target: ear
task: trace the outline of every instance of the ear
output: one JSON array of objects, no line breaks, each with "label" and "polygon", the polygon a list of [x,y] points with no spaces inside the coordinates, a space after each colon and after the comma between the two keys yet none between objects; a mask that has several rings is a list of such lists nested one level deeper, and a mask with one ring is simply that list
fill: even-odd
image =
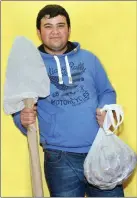
[{"label": "ear", "polygon": [[41,34],[39,29],[37,29],[37,34],[40,40],[41,40]]},{"label": "ear", "polygon": [[70,26],[68,30],[69,34],[69,38],[71,33],[71,28]]}]

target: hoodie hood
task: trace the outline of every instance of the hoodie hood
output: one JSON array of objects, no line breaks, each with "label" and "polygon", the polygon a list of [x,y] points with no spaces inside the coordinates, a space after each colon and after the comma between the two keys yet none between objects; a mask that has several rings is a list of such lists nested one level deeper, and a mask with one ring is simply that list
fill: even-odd
[{"label": "hoodie hood", "polygon": [[[71,51],[76,47],[74,43],[69,41],[67,43],[67,50],[62,54],[65,54]],[[44,44],[42,44],[38,47],[39,51],[40,51],[44,53],[49,54],[49,53],[45,51],[44,46]]]}]

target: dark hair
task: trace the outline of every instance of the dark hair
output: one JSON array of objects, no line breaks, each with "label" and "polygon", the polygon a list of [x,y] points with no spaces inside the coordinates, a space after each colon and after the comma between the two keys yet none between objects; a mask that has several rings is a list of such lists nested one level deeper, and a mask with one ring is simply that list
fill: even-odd
[{"label": "dark hair", "polygon": [[48,18],[52,18],[57,16],[60,15],[64,16],[66,19],[68,27],[70,27],[70,20],[69,16],[67,12],[62,6],[54,4],[50,4],[52,5],[48,5],[42,8],[39,12],[37,16],[36,23],[37,30],[38,28],[40,31],[41,20],[45,15],[49,15],[50,17]]}]

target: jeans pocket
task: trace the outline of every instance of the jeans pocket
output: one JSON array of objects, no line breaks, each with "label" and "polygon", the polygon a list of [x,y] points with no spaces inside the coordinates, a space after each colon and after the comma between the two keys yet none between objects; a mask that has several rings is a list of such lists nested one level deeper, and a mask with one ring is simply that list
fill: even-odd
[{"label": "jeans pocket", "polygon": [[44,161],[47,163],[58,163],[61,159],[62,155],[62,151],[53,150],[47,149],[45,149],[44,152]]}]

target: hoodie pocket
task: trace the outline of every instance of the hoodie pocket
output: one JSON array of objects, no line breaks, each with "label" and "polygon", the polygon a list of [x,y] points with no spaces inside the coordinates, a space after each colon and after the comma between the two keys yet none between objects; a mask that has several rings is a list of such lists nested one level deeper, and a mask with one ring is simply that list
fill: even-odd
[{"label": "hoodie pocket", "polygon": [[89,107],[84,107],[86,108],[69,109],[69,111],[65,111],[64,113],[58,113],[56,116],[56,125],[54,126],[55,128],[54,130],[56,135],[54,140],[49,140],[51,144],[58,145],[65,147],[83,147],[91,145],[95,137],[98,130],[98,123],[97,123],[95,110]]}]

